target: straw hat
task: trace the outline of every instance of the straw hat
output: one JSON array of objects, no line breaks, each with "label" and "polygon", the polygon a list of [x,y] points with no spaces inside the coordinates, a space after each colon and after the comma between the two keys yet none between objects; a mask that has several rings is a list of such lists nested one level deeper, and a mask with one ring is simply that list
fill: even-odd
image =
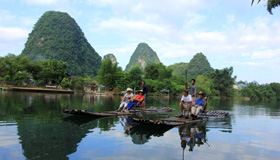
[{"label": "straw hat", "polygon": [[140,90],[138,91],[143,93],[143,90]]},{"label": "straw hat", "polygon": [[133,91],[132,90],[131,88],[127,88],[127,92],[129,91]]},{"label": "straw hat", "polygon": [[197,94],[199,95],[203,95],[203,92],[201,91]]}]

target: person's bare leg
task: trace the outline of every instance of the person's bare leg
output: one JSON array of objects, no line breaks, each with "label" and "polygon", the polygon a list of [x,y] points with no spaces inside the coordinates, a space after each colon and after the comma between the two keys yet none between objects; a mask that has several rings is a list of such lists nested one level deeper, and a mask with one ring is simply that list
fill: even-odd
[{"label": "person's bare leg", "polygon": [[182,101],[179,105],[180,111],[180,115],[183,115],[183,105]]},{"label": "person's bare leg", "polygon": [[189,102],[187,105],[187,113],[186,117],[190,116],[189,115],[189,112],[191,108],[191,104]]}]

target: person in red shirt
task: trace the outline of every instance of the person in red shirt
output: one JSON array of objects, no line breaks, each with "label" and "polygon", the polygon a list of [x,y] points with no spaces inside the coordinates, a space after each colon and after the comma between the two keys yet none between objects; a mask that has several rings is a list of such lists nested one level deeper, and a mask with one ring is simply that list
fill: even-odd
[{"label": "person in red shirt", "polygon": [[131,99],[130,100],[130,101],[127,105],[127,110],[125,110],[129,112],[130,109],[135,105],[140,105],[144,106],[145,105],[144,102],[145,98],[143,94],[143,92],[141,89],[139,92],[139,95],[136,95],[135,98]]}]

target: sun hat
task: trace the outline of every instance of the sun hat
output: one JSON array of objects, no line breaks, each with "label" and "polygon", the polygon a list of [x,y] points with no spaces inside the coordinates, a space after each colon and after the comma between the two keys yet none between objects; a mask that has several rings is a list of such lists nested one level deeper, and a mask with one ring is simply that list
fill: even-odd
[{"label": "sun hat", "polygon": [[199,95],[203,95],[203,92],[201,91],[197,94]]},{"label": "sun hat", "polygon": [[131,88],[127,88],[127,92],[129,91],[133,91],[132,90]]}]

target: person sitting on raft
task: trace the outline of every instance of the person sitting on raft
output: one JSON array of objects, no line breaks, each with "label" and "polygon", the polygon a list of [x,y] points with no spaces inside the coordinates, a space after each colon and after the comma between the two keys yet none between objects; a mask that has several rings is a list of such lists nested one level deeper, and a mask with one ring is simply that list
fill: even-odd
[{"label": "person sitting on raft", "polygon": [[195,120],[196,119],[198,114],[203,110],[206,108],[207,104],[207,97],[205,97],[205,102],[203,98],[203,93],[201,90],[198,95],[199,95],[199,98],[197,99],[193,102],[193,105],[191,109],[192,114],[191,115],[193,120]]},{"label": "person sitting on raft", "polygon": [[182,118],[183,116],[183,110],[186,109],[187,111],[186,118],[188,118],[189,112],[191,108],[192,97],[190,94],[189,95],[187,90],[185,90],[183,95],[182,96],[179,106],[180,110],[180,116],[178,116],[178,118]]},{"label": "person sitting on raft", "polygon": [[124,111],[126,109],[127,105],[130,100],[131,99],[132,99],[134,95],[133,96],[132,89],[131,88],[127,88],[126,92],[127,90],[127,92],[122,99],[123,100],[119,103],[121,103],[117,111],[116,109],[116,112],[119,112],[120,111],[122,107],[124,107],[123,110]]},{"label": "person sitting on raft", "polygon": [[129,100],[131,101],[127,104],[127,108],[126,110],[128,113],[130,109],[135,105],[145,105],[144,102],[145,98],[143,94],[143,92],[141,89],[139,92],[139,95],[136,95],[135,98]]}]

